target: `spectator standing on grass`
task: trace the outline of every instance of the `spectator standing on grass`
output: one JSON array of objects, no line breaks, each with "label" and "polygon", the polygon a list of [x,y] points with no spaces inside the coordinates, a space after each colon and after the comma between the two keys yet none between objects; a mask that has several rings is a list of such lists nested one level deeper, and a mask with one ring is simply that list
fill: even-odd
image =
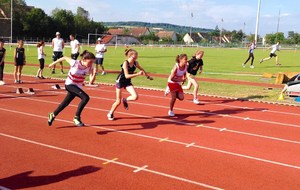
[{"label": "spectator standing on grass", "polygon": [[197,96],[198,92],[199,86],[198,82],[197,82],[195,77],[199,69],[199,74],[201,74],[203,69],[203,62],[202,58],[204,54],[204,51],[200,50],[198,50],[194,53],[196,54],[188,61],[188,67],[187,72],[188,83],[187,85],[182,87],[183,90],[187,90],[191,89],[192,86],[194,86],[193,95],[193,102],[194,104],[198,104],[200,103]]},{"label": "spectator standing on grass", "polygon": [[96,43],[97,43],[95,48],[96,56],[96,71],[98,74],[98,66],[100,66],[102,70],[102,75],[105,75],[106,73],[103,65],[104,61],[104,53],[107,52],[106,44],[102,43],[102,39],[100,38],[98,38]]},{"label": "spectator standing on grass", "polygon": [[70,35],[70,41],[71,39],[70,43],[71,49],[71,58],[75,60],[78,58],[80,50],[80,44],[78,40],[76,38],[75,40],[75,35],[73,34]]},{"label": "spectator standing on grass", "polygon": [[[56,37],[52,39],[53,56],[53,61],[55,61],[63,57],[64,41],[61,37],[61,36],[60,32],[56,32]],[[61,68],[61,74],[64,74],[63,67],[63,62],[60,62]],[[55,65],[52,69],[52,74],[55,74]]]},{"label": "spectator standing on grass", "polygon": [[45,43],[44,41],[40,41],[37,45],[38,54],[38,58],[40,66],[37,72],[36,78],[37,77],[39,79],[45,79],[43,75],[43,71],[45,63],[45,57],[46,53],[45,55],[44,50]]},{"label": "spectator standing on grass", "polygon": [[[75,97],[78,97],[82,100],[79,104],[73,121],[76,126],[84,126],[81,120],[81,113],[88,102],[90,98],[82,89],[82,86],[86,76],[93,73],[94,68],[93,64],[95,61],[95,55],[92,53],[86,50],[81,53],[81,60],[75,60],[71,58],[67,57],[63,57],[50,64],[49,67],[51,68],[58,63],[62,61],[67,61],[71,67],[68,73],[68,76],[65,82],[65,87],[67,94],[65,98],[59,106],[53,112],[49,113],[48,118],[48,125],[51,126],[54,120],[63,109],[66,108]],[[92,80],[93,78],[89,79]],[[92,76],[95,77],[95,75]]]},{"label": "spectator standing on grass", "polygon": [[24,43],[23,40],[19,40],[18,43],[18,45],[14,52],[14,60],[15,64],[14,71],[14,77],[15,83],[22,83],[21,78],[23,66],[25,65],[26,61],[25,53],[25,49],[23,47]]},{"label": "spectator standing on grass", "polygon": [[[127,59],[120,65],[122,69],[116,80],[116,100],[113,104],[108,114],[107,113],[108,120],[114,120],[114,113],[117,108],[121,103],[122,102],[124,106],[125,109],[128,110],[128,101],[134,101],[138,99],[138,96],[131,81],[131,79],[138,76],[145,75],[149,80],[153,80],[153,78],[149,76],[143,68],[142,68],[137,60],[138,58],[138,54],[136,50],[130,49],[126,49],[125,51],[125,55]],[[122,88],[126,89],[130,94],[131,95],[126,98],[122,98]],[[134,73],[137,67],[140,71],[138,73]]]},{"label": "spectator standing on grass", "polygon": [[0,85],[4,85],[6,83],[3,80],[4,68],[5,64],[4,62],[6,53],[6,49],[4,47],[4,40],[2,39],[0,39]]},{"label": "spectator standing on grass", "polygon": [[175,116],[173,109],[177,98],[178,99],[181,101],[184,99],[184,95],[182,87],[182,85],[185,81],[186,79],[186,75],[188,66],[187,61],[187,55],[185,54],[181,54],[176,56],[176,62],[174,66],[168,79],[168,86],[170,90],[171,95],[170,108],[168,112],[168,115],[172,117]]},{"label": "spectator standing on grass", "polygon": [[279,63],[279,59],[277,55],[276,54],[275,55],[276,51],[280,51],[280,45],[279,47],[280,42],[277,42],[277,43],[268,48],[268,49],[272,49],[271,50],[269,57],[265,58],[260,60],[260,63],[262,63],[262,62],[270,60],[272,57],[275,57],[276,61],[276,66],[280,66],[281,64]]},{"label": "spectator standing on grass", "polygon": [[249,55],[247,59],[246,60],[242,65],[245,69],[246,66],[246,64],[251,58],[251,61],[250,68],[254,68],[253,61],[254,63],[254,50],[256,47],[256,42],[255,40],[250,44],[248,44],[248,49],[249,47],[248,51]]}]

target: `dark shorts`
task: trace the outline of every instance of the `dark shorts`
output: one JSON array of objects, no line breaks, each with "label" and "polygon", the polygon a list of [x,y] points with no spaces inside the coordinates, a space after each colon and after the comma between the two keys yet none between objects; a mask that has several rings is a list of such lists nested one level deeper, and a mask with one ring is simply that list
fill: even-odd
[{"label": "dark shorts", "polygon": [[42,59],[39,59],[40,67],[40,69],[44,69],[44,65],[45,61],[44,58],[40,58]]},{"label": "dark shorts", "polygon": [[116,84],[116,88],[121,89],[122,88],[126,89],[126,87],[131,86],[133,86],[131,82],[117,82]]},{"label": "dark shorts", "polygon": [[79,52],[75,54],[71,54],[71,58],[75,60],[77,60],[78,56],[79,56]]},{"label": "dark shorts", "polygon": [[22,60],[16,59],[15,62],[15,66],[24,66],[25,64],[24,60]]},{"label": "dark shorts", "polygon": [[95,64],[98,64],[103,65],[104,58],[96,58]]},{"label": "dark shorts", "polygon": [[63,52],[55,52],[57,51],[53,52],[53,57],[52,55],[53,61],[55,61],[60,58],[63,57]]},{"label": "dark shorts", "polygon": [[278,56],[274,53],[270,53],[270,57],[275,57]]}]

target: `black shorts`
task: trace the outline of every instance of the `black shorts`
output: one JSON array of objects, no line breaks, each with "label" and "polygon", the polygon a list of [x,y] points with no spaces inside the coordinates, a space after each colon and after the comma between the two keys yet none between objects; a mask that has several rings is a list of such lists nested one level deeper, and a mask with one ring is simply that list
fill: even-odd
[{"label": "black shorts", "polygon": [[129,86],[133,86],[131,82],[117,82],[116,84],[116,88],[120,89],[122,88],[126,89],[125,88]]},{"label": "black shorts", "polygon": [[25,63],[23,59],[22,60],[18,59],[16,59],[15,62],[15,66],[21,66],[25,65]]},{"label": "black shorts", "polygon": [[72,54],[71,53],[71,58],[75,60],[77,60],[77,59],[79,55],[79,51],[78,53]]},{"label": "black shorts", "polygon": [[63,52],[58,52],[54,51],[53,54],[52,59],[53,57],[53,61],[55,61],[60,58],[63,57]]},{"label": "black shorts", "polygon": [[275,57],[278,56],[274,53],[270,53],[270,57]]},{"label": "black shorts", "polygon": [[40,67],[40,69],[44,69],[44,65],[45,61],[44,58],[40,58],[42,59],[39,59]]},{"label": "black shorts", "polygon": [[95,64],[98,64],[103,65],[104,58],[96,58]]}]

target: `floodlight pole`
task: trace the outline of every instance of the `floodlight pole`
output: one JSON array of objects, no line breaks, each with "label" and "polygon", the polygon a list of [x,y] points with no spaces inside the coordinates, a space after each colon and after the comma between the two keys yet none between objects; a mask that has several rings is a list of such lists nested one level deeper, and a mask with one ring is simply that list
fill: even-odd
[{"label": "floodlight pole", "polygon": [[255,36],[255,40],[257,43],[258,32],[259,24],[260,10],[261,0],[258,0],[258,7],[257,14],[256,25]]},{"label": "floodlight pole", "polygon": [[13,0],[11,0],[11,29],[10,40],[11,45],[12,44],[13,30]]}]

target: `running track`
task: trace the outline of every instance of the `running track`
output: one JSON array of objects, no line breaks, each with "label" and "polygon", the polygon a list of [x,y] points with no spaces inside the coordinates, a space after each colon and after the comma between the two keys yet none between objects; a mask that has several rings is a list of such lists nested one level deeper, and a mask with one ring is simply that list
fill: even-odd
[{"label": "running track", "polygon": [[[139,96],[139,101],[129,102],[129,110],[125,111],[121,105],[115,114],[116,121],[108,121],[106,115],[115,97],[115,91],[113,86],[101,85],[97,88],[83,87],[92,98],[83,112],[82,119],[87,126],[80,128],[73,125],[72,121],[78,101],[76,98],[56,119],[51,127],[47,127],[47,116],[62,100],[66,94],[64,90],[55,90],[50,87],[58,82],[63,87],[62,81],[48,79],[44,80],[37,80],[31,77],[24,77],[24,84],[13,84],[12,75],[6,75],[6,80],[8,84],[0,87],[0,189],[113,189],[144,189],[167,190],[186,189],[190,190],[199,189],[300,189],[300,108],[236,100],[207,97],[200,97],[203,105],[195,105],[191,103],[191,96],[186,94],[186,99],[182,102],[177,101],[175,107],[176,117],[171,118],[167,116],[169,97],[164,97],[162,91],[137,89]],[[15,94],[16,87],[21,87],[26,90],[29,86],[35,89],[36,95],[22,94]]]}]

